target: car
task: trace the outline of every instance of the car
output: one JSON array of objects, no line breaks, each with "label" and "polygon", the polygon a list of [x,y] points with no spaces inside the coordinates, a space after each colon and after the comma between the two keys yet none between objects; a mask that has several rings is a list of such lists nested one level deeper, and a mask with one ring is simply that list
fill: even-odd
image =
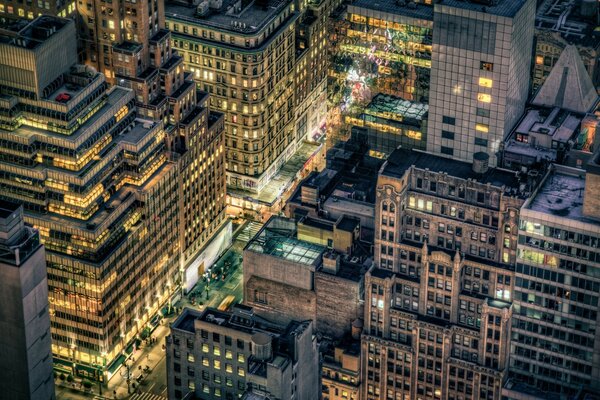
[{"label": "car", "polygon": [[235,296],[233,295],[229,295],[222,301],[218,308],[218,310],[222,311],[226,311],[234,301],[235,300]]},{"label": "car", "polygon": [[60,93],[55,99],[56,101],[61,103],[65,103],[70,100],[71,96],[70,94],[66,93],[62,92],[64,93]]}]

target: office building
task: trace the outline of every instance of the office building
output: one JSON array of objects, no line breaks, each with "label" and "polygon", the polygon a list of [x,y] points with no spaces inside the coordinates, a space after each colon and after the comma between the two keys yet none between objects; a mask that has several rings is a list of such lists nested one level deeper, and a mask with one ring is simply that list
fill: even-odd
[{"label": "office building", "polygon": [[514,306],[511,336],[511,350],[510,373],[512,379],[505,395],[510,399],[520,399],[518,393],[532,393],[527,387],[538,390],[537,395],[528,398],[542,399],[549,394],[571,397],[583,388],[598,393],[598,376],[600,376],[598,327],[598,295],[600,288],[600,253],[600,232],[598,195],[600,171],[597,152],[582,170],[556,165],[549,168],[541,184],[520,210],[518,256],[515,273]]},{"label": "office building", "polygon": [[37,229],[46,249],[53,348],[57,367],[94,379],[106,379],[115,369],[111,361],[131,352],[130,343],[162,306],[185,284],[187,259],[198,252],[224,220],[224,183],[222,177],[224,160],[222,116],[196,104],[196,90],[192,91],[185,115],[177,125],[165,126],[162,120],[152,120],[136,111],[135,91],[115,85],[109,89],[103,75],[88,67],[77,64],[74,23],[67,19],[45,16],[31,21],[7,26],[0,39],[0,88],[2,99],[0,157],[0,197],[23,204],[26,222]]},{"label": "office building", "polygon": [[596,87],[600,82],[600,67],[598,61],[600,49],[600,37],[595,29],[598,24],[598,5],[596,1],[576,0],[571,1],[553,0],[543,0],[539,5],[536,13],[535,26],[535,48],[534,63],[532,71],[532,88],[533,92],[537,91],[550,73],[565,48],[569,45],[574,45],[583,62],[585,69]]},{"label": "office building", "polygon": [[166,349],[167,359],[168,399],[194,398],[199,399],[233,399],[237,398],[285,400],[290,399],[317,399],[319,392],[319,372],[318,355],[311,321],[293,321],[286,325],[276,324],[254,314],[252,308],[236,304],[230,313],[208,308],[201,312],[186,308],[171,326]]},{"label": "office building", "polygon": [[516,258],[518,211],[531,187],[526,176],[517,177],[513,172],[487,168],[484,155],[478,155],[473,165],[415,151],[395,150],[382,168],[377,183],[375,256],[376,263],[365,276],[365,324],[361,344],[362,399],[396,398],[405,399],[458,399],[462,398],[499,399],[508,364],[509,338],[512,310],[514,274],[513,264]]},{"label": "office building", "polygon": [[[408,2],[359,0],[348,5],[346,16],[349,25],[340,24],[340,31],[346,32],[335,44],[339,51],[334,57],[340,67],[332,69],[335,88],[344,94],[332,97],[351,123],[355,122],[352,117],[361,119],[364,126],[370,125],[371,135],[380,135],[373,150],[389,155],[394,143],[415,148],[426,148],[430,153],[469,162],[477,151],[490,154],[490,165],[495,166],[500,145],[519,119],[529,92],[528,70],[530,66],[536,1],[529,0],[485,2],[478,1]],[[381,103],[380,94],[392,97],[382,105],[387,115],[373,117],[371,100]],[[420,125],[421,131],[419,135],[416,128]]]},{"label": "office building", "polygon": [[244,251],[244,303],[253,307],[256,313],[276,322],[285,324],[292,320],[312,320],[316,331],[326,336],[337,338],[350,331],[351,323],[363,315],[363,276],[372,262],[359,240],[360,234],[360,225],[357,219],[346,217],[341,218],[335,223],[307,217],[299,221],[273,216],[248,244]]},{"label": "office building", "polygon": [[203,1],[198,4],[173,1],[166,5],[166,27],[173,31],[174,46],[183,56],[186,70],[192,72],[199,87],[211,95],[211,108],[226,113],[227,183],[236,206],[248,195],[255,197],[268,186],[282,166],[294,155],[305,137],[311,133],[324,117],[323,101],[325,89],[326,71],[324,32],[326,5],[308,5],[286,1],[254,1],[247,4],[237,1]]},{"label": "office building", "polygon": [[362,330],[362,320],[356,320],[352,326],[353,334],[333,343],[320,343],[320,350],[323,355],[322,372],[322,400],[361,400],[361,375],[360,370],[361,366],[360,353],[360,334]]},{"label": "office building", "polygon": [[44,249],[40,242],[38,233],[33,229],[24,225],[23,208],[17,204],[0,200],[0,300],[2,304],[0,311],[0,329],[2,333],[0,340],[0,386],[2,390],[0,398],[15,400],[51,400],[55,398],[51,348],[50,321],[48,310],[48,289]]}]

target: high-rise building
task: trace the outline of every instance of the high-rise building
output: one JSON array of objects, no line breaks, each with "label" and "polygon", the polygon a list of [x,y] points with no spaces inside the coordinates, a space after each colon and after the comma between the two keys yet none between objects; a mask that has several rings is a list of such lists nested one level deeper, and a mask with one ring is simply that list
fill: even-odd
[{"label": "high-rise building", "polygon": [[336,101],[348,113],[349,122],[356,124],[356,117],[377,139],[371,149],[387,153],[399,145],[426,149],[431,153],[470,162],[474,154],[483,151],[490,155],[490,165],[495,166],[500,144],[521,116],[528,94],[535,5],[535,0],[464,1],[450,0],[433,3],[429,1],[408,2],[359,0],[348,5],[346,35],[337,45],[341,53],[335,55],[335,87],[343,93]]},{"label": "high-rise building", "polygon": [[0,309],[0,329],[2,333],[0,340],[0,386],[2,390],[0,398],[8,400],[50,400],[55,398],[51,348],[50,323],[48,308],[48,289],[44,248],[40,242],[38,232],[24,225],[23,208],[17,204],[0,200],[0,301],[3,305]]},{"label": "high-rise building", "polygon": [[318,354],[311,321],[299,322],[293,321],[288,324],[276,324],[254,314],[252,308],[236,304],[230,313],[208,308],[202,312],[186,308],[172,325],[166,348],[167,358],[168,394],[170,399],[192,398],[205,399],[232,399],[236,398],[286,400],[299,399],[317,399],[320,392]]},{"label": "high-rise building", "polygon": [[509,399],[519,399],[518,392],[530,393],[522,384],[538,389],[538,396],[528,398],[548,398],[552,395],[573,397],[582,387],[598,393],[600,370],[600,341],[597,330],[599,321],[598,306],[600,287],[600,207],[598,194],[600,178],[599,156],[598,152],[582,170],[556,165],[551,167],[533,195],[522,207],[520,213],[518,255],[515,273],[514,306],[511,336],[511,350],[510,373],[514,384],[507,385],[505,396]]},{"label": "high-rise building", "polygon": [[45,16],[7,26],[0,39],[0,90],[4,112],[0,114],[0,197],[23,203],[26,222],[38,229],[46,251],[54,355],[66,366],[94,378],[103,378],[103,371],[121,354],[159,308],[186,283],[188,262],[223,224],[225,203],[223,131],[223,115],[208,112],[205,95],[198,105],[195,89],[189,93],[175,124],[165,125],[162,119],[154,120],[136,110],[136,91],[117,86],[109,88],[103,75],[88,67],[77,64],[74,22],[65,19]]},{"label": "high-rise building", "polygon": [[521,180],[512,172],[488,168],[484,163],[470,164],[415,151],[395,150],[382,168],[377,183],[375,254],[376,265],[367,273],[365,280],[365,325],[361,343],[362,399],[396,398],[405,399],[499,399],[508,364],[509,338],[512,310],[514,274],[513,265],[516,255],[519,210],[531,185],[526,180]]},{"label": "high-rise building", "polygon": [[296,4],[290,0],[278,1],[252,1],[247,4],[240,1],[206,1],[199,2],[173,1],[166,5],[166,27],[172,30],[174,47],[183,55],[186,70],[192,72],[199,87],[211,95],[211,108],[226,113],[227,183],[231,189],[249,192],[254,196],[262,191],[283,165],[296,151],[303,138],[310,135],[324,117],[324,99],[326,76],[325,16],[330,7],[324,2],[307,6],[304,2]]}]

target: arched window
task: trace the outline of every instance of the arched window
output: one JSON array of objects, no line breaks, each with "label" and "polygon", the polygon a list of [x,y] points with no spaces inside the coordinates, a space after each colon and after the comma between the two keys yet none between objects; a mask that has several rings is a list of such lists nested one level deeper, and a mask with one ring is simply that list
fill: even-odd
[{"label": "arched window", "polygon": [[388,211],[388,205],[387,201],[384,201],[382,204],[382,211]]},{"label": "arched window", "polygon": [[394,203],[390,203],[389,210],[391,212],[395,212],[395,205]]}]

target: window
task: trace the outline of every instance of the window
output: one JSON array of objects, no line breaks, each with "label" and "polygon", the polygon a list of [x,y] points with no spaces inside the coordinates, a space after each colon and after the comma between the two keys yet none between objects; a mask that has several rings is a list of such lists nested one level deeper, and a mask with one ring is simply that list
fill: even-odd
[{"label": "window", "polygon": [[493,63],[481,61],[480,64],[480,69],[486,71],[493,71]]},{"label": "window", "polygon": [[474,143],[478,146],[482,146],[487,147],[488,145],[488,140],[486,139],[479,138],[475,138]]},{"label": "window", "polygon": [[486,133],[489,132],[489,127],[487,124],[477,123],[475,127],[477,131]]},{"label": "window", "polygon": [[454,140],[454,133],[446,130],[442,130],[442,138],[452,140]]},{"label": "window", "polygon": [[455,119],[454,117],[444,116],[443,115],[442,122],[451,125],[455,125]]},{"label": "window", "polygon": [[482,117],[488,117],[490,116],[490,112],[489,110],[477,107],[476,110],[476,115]]},{"label": "window", "polygon": [[490,103],[491,101],[491,95],[482,93],[479,93],[477,98],[479,102],[480,101],[486,103]]},{"label": "window", "polygon": [[441,153],[444,154],[449,155],[453,155],[453,149],[448,147],[442,146],[441,147]]},{"label": "window", "polygon": [[492,80],[488,78],[480,77],[479,80],[479,86],[485,87],[488,88],[492,88],[493,82]]}]

